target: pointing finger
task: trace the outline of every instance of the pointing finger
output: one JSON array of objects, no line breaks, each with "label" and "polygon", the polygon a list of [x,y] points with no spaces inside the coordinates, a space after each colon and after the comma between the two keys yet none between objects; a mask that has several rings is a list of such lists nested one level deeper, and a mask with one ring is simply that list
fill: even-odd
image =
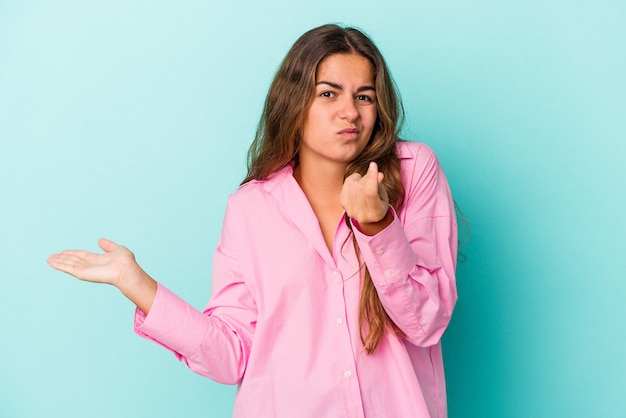
[{"label": "pointing finger", "polygon": [[379,174],[377,164],[374,162],[370,162],[364,181],[366,195],[371,196],[377,196],[378,194]]},{"label": "pointing finger", "polygon": [[384,177],[384,173],[378,171],[378,168],[377,163],[372,161],[373,162],[370,162],[366,176],[370,176],[374,178],[376,178],[378,183],[382,182],[382,181]]}]

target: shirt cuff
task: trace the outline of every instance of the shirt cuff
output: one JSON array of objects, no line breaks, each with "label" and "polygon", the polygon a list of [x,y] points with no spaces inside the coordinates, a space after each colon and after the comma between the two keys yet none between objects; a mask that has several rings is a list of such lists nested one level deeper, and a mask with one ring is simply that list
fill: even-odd
[{"label": "shirt cuff", "polygon": [[419,258],[414,252],[403,228],[394,209],[390,208],[393,214],[393,221],[385,228],[377,234],[370,236],[364,234],[354,227],[353,231],[362,257],[368,268],[374,284],[382,289],[398,283],[404,283],[407,277],[416,267],[420,262]]},{"label": "shirt cuff", "polygon": [[[134,330],[139,336],[153,341],[174,352],[179,359],[195,351],[201,342],[201,336],[197,331],[196,324],[206,319],[202,313],[159,283],[156,296],[150,310],[147,315],[137,308],[134,317]],[[196,332],[189,332],[191,327]]]}]

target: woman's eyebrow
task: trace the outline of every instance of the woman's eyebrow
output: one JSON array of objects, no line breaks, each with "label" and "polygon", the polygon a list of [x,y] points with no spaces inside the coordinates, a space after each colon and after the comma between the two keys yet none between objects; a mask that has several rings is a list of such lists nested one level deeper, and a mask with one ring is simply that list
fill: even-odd
[{"label": "woman's eyebrow", "polygon": [[[329,86],[338,90],[343,90],[343,87],[339,84],[332,82],[323,80],[321,81],[316,82],[316,86],[321,84],[325,84]],[[375,86],[365,85],[361,86],[356,89],[356,92],[369,91],[375,91]]]}]

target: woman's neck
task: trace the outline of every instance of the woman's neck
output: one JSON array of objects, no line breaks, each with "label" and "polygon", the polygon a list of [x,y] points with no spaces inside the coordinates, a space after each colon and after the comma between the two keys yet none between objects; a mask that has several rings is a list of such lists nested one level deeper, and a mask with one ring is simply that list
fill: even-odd
[{"label": "woman's neck", "polygon": [[338,199],[343,185],[345,170],[345,166],[338,164],[313,165],[305,163],[300,163],[294,169],[294,177],[309,199],[314,196],[318,198],[325,196],[333,200]]}]

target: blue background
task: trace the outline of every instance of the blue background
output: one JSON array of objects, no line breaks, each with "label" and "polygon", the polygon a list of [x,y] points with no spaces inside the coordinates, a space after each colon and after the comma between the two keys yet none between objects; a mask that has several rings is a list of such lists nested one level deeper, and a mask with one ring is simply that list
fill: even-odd
[{"label": "blue background", "polygon": [[245,158],[271,77],[288,48],[303,31],[330,21],[362,26],[380,46],[401,91],[408,116],[404,137],[428,143],[439,154],[457,201],[471,223],[471,239],[463,249],[468,260],[458,268],[459,304],[444,340],[450,417],[626,417],[625,237],[626,77],[626,4],[623,0],[575,1],[319,1],[300,4],[284,0],[268,2],[64,1],[0,1],[0,417],[228,417],[232,410],[234,389],[192,374],[163,348],[135,336],[132,331],[132,305],[113,288],[79,282],[46,266],[47,255],[69,247],[96,250],[97,237],[105,236],[131,247],[145,270],[200,309],[209,297],[211,256],[217,240],[226,200],[245,175]]}]

